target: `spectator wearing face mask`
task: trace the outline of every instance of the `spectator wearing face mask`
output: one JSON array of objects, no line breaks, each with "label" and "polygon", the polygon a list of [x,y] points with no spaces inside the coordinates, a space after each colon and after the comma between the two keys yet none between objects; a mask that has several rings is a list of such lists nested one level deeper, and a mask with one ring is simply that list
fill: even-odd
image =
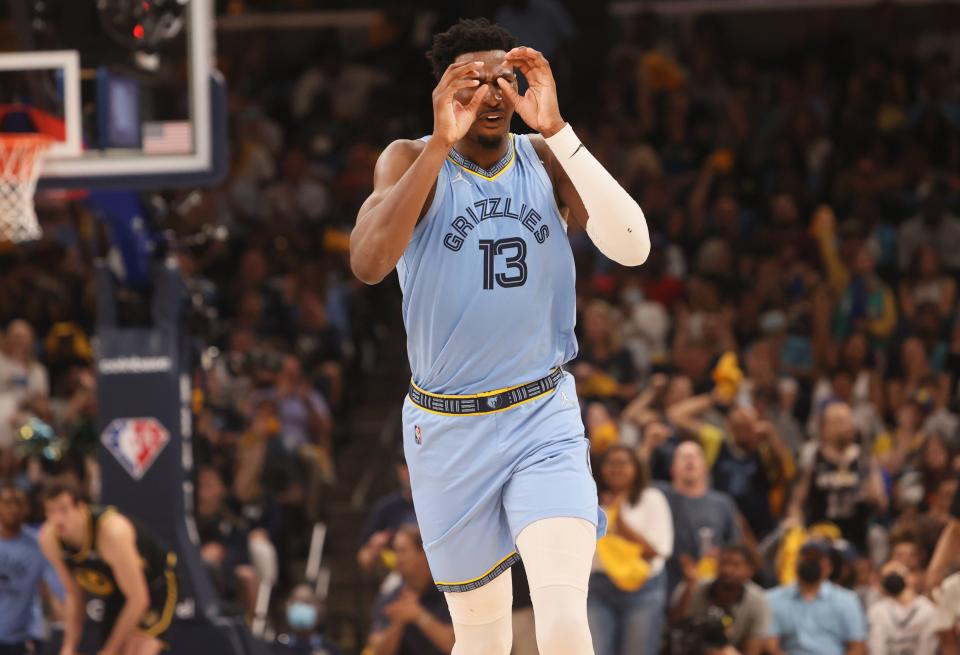
[{"label": "spectator wearing face mask", "polygon": [[290,632],[279,635],[273,649],[274,655],[340,655],[340,650],[319,632],[319,602],[307,585],[298,585],[291,593],[286,606],[286,618]]},{"label": "spectator wearing face mask", "polygon": [[925,597],[914,592],[914,576],[902,562],[891,560],[881,569],[883,597],[871,607],[868,615],[869,633],[869,655],[899,655],[903,653],[914,655],[935,655],[937,648],[937,639],[934,622],[935,612],[933,604]]},{"label": "spectator wearing face mask", "polygon": [[854,592],[835,585],[829,581],[832,570],[829,547],[822,542],[810,541],[801,548],[797,570],[797,583],[778,587],[768,592],[767,597],[771,610],[771,639],[767,649],[772,655],[865,655],[866,628],[864,615],[859,599]]}]

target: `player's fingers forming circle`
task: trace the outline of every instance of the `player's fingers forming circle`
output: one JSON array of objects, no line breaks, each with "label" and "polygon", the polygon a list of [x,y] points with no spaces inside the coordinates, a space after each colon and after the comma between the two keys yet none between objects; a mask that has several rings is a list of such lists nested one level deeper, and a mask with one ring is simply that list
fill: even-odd
[{"label": "player's fingers forming circle", "polygon": [[466,79],[469,75],[477,75],[483,64],[482,62],[468,61],[449,65],[437,85],[434,94],[444,94],[449,92],[451,86]]},{"label": "player's fingers forming circle", "polygon": [[549,66],[549,62],[542,53],[532,48],[526,47],[518,47],[507,53],[506,58],[508,61],[517,63],[520,66],[526,66],[530,68]]}]

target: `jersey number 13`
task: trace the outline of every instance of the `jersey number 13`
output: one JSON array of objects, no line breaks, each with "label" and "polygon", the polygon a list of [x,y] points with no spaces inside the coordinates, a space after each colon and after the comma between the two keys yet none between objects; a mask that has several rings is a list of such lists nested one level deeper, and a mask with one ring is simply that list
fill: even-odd
[{"label": "jersey number 13", "polygon": [[[504,288],[518,287],[524,285],[527,279],[527,266],[525,260],[527,253],[526,243],[523,239],[514,237],[497,240],[479,240],[479,247],[483,254],[483,290],[494,289],[495,284]],[[495,273],[495,258],[499,255],[506,255],[505,265],[508,271],[501,273]]]}]

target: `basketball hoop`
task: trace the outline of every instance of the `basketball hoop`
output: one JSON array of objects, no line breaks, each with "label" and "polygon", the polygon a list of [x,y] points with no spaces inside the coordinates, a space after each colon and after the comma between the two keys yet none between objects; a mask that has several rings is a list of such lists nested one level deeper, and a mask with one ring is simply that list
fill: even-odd
[{"label": "basketball hoop", "polygon": [[53,138],[44,134],[30,133],[0,133],[0,241],[9,241],[19,243],[37,239],[42,235],[34,208],[34,195],[40,171],[41,160],[53,142]]}]

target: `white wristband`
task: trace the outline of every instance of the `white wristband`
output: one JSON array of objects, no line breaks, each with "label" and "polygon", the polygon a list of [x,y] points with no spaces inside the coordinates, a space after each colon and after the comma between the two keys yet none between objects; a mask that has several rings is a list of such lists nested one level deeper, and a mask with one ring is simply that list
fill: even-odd
[{"label": "white wristband", "polygon": [[641,264],[646,260],[650,250],[650,241],[647,225],[641,208],[613,177],[596,159],[582,143],[568,122],[559,132],[544,140],[569,178],[584,204],[588,214],[587,233],[598,248],[605,256],[623,265],[634,266]]}]

